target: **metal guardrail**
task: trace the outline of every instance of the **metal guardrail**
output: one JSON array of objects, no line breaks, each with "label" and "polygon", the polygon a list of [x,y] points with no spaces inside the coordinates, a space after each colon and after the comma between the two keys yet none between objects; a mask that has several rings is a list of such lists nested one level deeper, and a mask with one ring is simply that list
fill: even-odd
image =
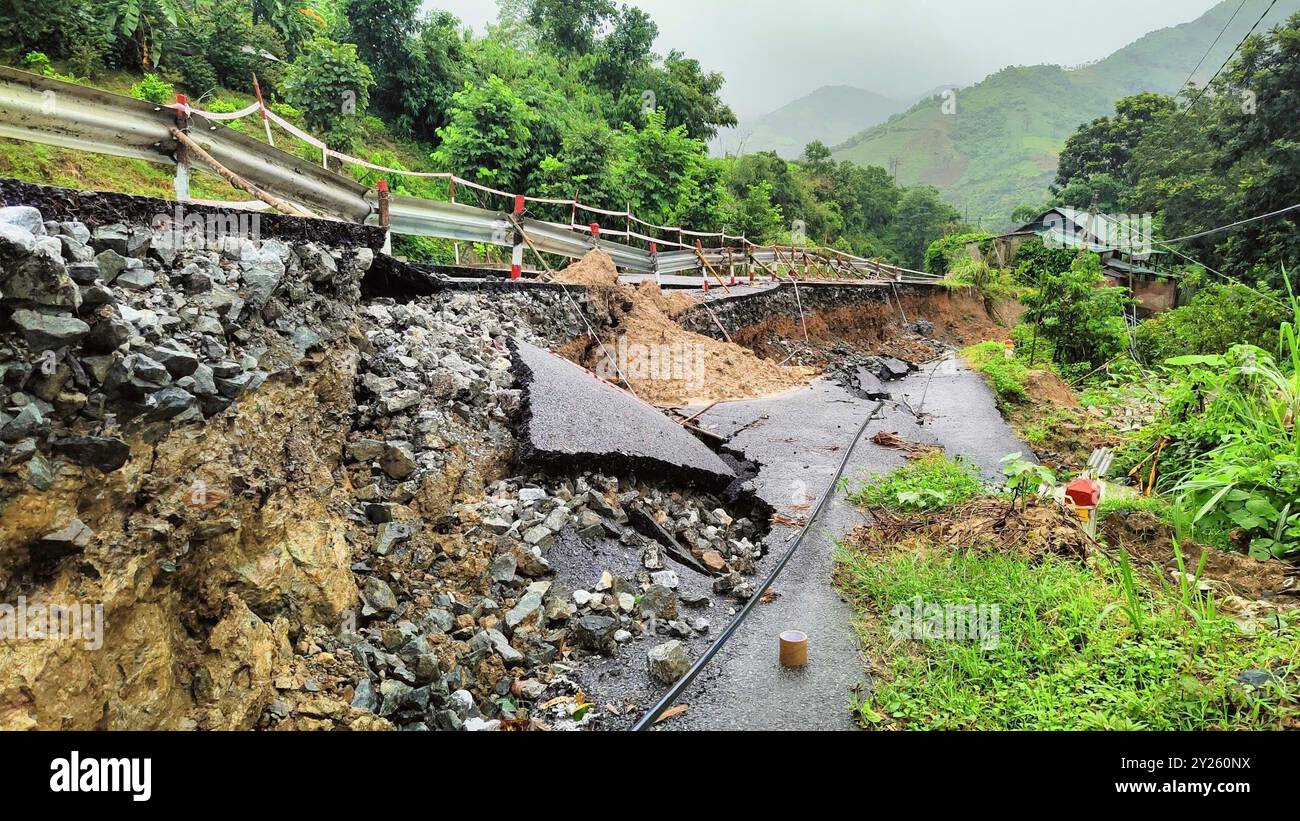
[{"label": "metal guardrail", "polygon": [[[177,144],[168,130],[176,124],[174,110],[131,98],[0,66],[0,136],[103,154],[139,159],[174,166]],[[336,217],[357,221],[365,220],[370,211],[364,186],[259,142],[232,129],[195,116],[190,136],[223,165],[273,194]]]},{"label": "metal guardrail", "polygon": [[[173,165],[178,147],[169,130],[176,125],[176,109],[0,66],[0,137]],[[747,256],[769,267],[811,262],[815,268],[848,269],[869,280],[921,283],[936,281],[935,276],[823,249],[760,246],[746,242],[730,251],[724,248],[683,249],[676,243],[664,241],[669,249],[652,254],[649,249],[604,238],[594,239],[587,228],[520,218],[519,225],[537,251],[577,260],[596,246],[607,252],[621,270],[645,274],[681,274],[702,270],[701,257],[719,272],[731,261],[745,262]],[[218,162],[264,191],[331,217],[377,225],[378,220],[374,194],[360,183],[193,113],[189,136]],[[397,233],[509,247],[517,243],[511,215],[462,204],[395,195],[390,200],[390,229]]]}]

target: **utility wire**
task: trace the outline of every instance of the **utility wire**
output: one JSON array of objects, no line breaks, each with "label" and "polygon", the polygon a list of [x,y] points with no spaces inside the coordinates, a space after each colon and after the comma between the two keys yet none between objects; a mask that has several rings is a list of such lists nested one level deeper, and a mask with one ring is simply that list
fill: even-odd
[{"label": "utility wire", "polygon": [[1214,81],[1230,63],[1246,40],[1253,34],[1260,24],[1276,4],[1277,0],[1272,0],[1268,6],[1243,38],[1237,44],[1224,62],[1196,96],[1183,111],[1179,118],[1181,120],[1200,100],[1212,85]]},{"label": "utility wire", "polygon": [[660,716],[669,708],[736,632],[744,622],[793,556],[832,497],[853,453],[866,430],[885,403],[881,399],[866,417],[847,446],[829,485],[810,514],[793,542],[778,563],[772,569],[741,610],[719,637],[688,670],[630,729],[635,732],[644,731],[652,727]]},{"label": "utility wire", "polygon": [[1179,238],[1161,241],[1165,244],[1174,244],[1192,240],[1219,233],[1244,225],[1268,219],[1300,209],[1300,203],[1279,210],[1245,219],[1226,225]]},{"label": "utility wire", "polygon": [[1249,0],[1242,0],[1242,1],[1210,45],[1196,66],[1189,74],[1181,88],[1186,88],[1191,82],[1194,77],[1227,30],[1235,20]]},{"label": "utility wire", "polygon": [[[1190,262],[1203,268],[1207,271],[1230,283],[1236,284],[1254,291],[1262,297],[1271,301],[1284,308],[1290,307],[1285,303],[1229,275],[1223,273],[1207,264],[1179,251],[1167,242],[1142,233],[1139,229],[1134,228],[1133,231],[1140,240],[1151,244],[1158,245],[1186,261]],[[1223,229],[1214,229],[1211,233],[1216,232]],[[1293,206],[1293,208],[1300,208],[1300,206]],[[1225,230],[1230,226],[1224,226]],[[1188,238],[1180,238],[1184,240]]]}]

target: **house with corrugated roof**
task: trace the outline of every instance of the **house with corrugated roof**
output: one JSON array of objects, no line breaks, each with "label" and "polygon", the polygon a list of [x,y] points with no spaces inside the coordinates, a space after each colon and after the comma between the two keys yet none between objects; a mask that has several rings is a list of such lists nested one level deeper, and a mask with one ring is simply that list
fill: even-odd
[{"label": "house with corrugated roof", "polygon": [[1133,296],[1140,314],[1158,313],[1177,306],[1179,274],[1165,268],[1162,261],[1168,253],[1156,247],[1149,215],[1113,215],[1062,207],[1053,207],[1042,212],[1037,218],[994,240],[988,252],[988,263],[1001,267],[1010,267],[1019,248],[1027,242],[1041,242],[1048,247],[1087,250],[1099,254],[1103,272],[1111,285],[1127,288]]}]

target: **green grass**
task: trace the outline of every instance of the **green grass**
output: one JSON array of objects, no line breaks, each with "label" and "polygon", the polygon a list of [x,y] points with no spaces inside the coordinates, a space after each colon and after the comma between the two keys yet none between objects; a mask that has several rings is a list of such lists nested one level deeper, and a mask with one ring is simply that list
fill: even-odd
[{"label": "green grass", "polygon": [[959,504],[980,495],[984,490],[977,467],[963,460],[950,460],[939,453],[907,464],[888,474],[875,476],[858,488],[849,490],[849,500],[872,507],[881,507],[900,510],[934,510]]},{"label": "green grass", "polygon": [[[915,729],[1049,730],[1084,729],[1194,730],[1278,727],[1296,712],[1297,628],[1289,626],[1244,635],[1231,619],[1216,614],[1211,607],[1187,608],[1177,590],[1153,589],[1140,577],[1098,557],[1086,566],[1052,556],[1036,565],[1014,555],[950,553],[942,549],[879,558],[841,546],[837,553],[838,580],[857,608],[860,634],[875,665],[873,689],[854,706],[863,725]],[[971,603],[998,606],[999,637],[994,648],[975,641],[901,639],[890,636],[891,608],[919,597],[928,604]],[[1253,669],[1273,670],[1276,680],[1257,691],[1235,681],[1240,672]]]},{"label": "green grass", "polygon": [[983,374],[1000,399],[1007,402],[1022,401],[1026,396],[1027,366],[1016,357],[1007,358],[1005,344],[994,339],[973,345],[962,350],[961,354],[971,368]]},{"label": "green grass", "polygon": [[1103,521],[1110,515],[1115,513],[1140,511],[1149,513],[1165,524],[1172,524],[1172,502],[1162,495],[1144,496],[1134,493],[1132,495],[1118,496],[1109,496],[1100,503],[1097,510],[1098,522]]}]

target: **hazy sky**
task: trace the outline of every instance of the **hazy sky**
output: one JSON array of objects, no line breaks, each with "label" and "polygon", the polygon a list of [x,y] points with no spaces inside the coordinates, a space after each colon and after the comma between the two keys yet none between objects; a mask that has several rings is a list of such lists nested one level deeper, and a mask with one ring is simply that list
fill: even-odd
[{"label": "hazy sky", "polygon": [[[1215,5],[1217,0],[1089,0],[1085,3],[1037,3],[1021,0],[669,0],[629,0],[651,15],[661,29],[655,52],[663,54],[677,47],[728,78],[722,95],[742,119],[763,114],[823,85],[850,84],[904,99],[946,84],[968,85],[1007,65],[1047,63],[1073,65],[1101,58],[1152,30],[1190,21]],[[479,31],[498,15],[495,0],[426,0],[425,7],[448,9]]]}]

